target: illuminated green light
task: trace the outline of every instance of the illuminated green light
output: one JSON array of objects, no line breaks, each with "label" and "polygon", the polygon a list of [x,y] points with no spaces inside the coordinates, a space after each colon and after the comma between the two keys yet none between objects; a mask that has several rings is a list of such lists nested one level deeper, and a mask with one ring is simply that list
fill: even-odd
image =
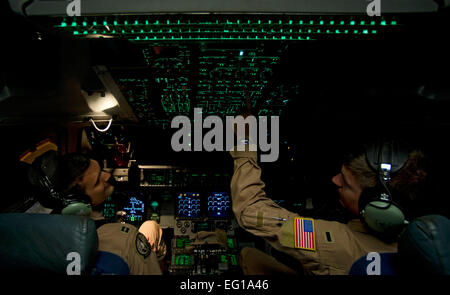
[{"label": "illuminated green light", "polygon": [[375,21],[371,21],[371,25],[375,25],[377,23]]},{"label": "illuminated green light", "polygon": [[363,34],[368,34],[368,30],[363,30]]},{"label": "illuminated green light", "polygon": [[76,22],[72,22],[71,26],[73,27],[77,26],[77,23]]},{"label": "illuminated green light", "polygon": [[114,25],[118,25],[118,22],[116,20],[112,23],[114,23]]},{"label": "illuminated green light", "polygon": [[381,21],[381,25],[385,26],[386,25],[386,21],[382,20],[384,21]]},{"label": "illuminated green light", "polygon": [[324,23],[324,21],[322,19],[320,22],[320,25],[323,25]]},{"label": "illuminated green light", "polygon": [[343,21],[341,21],[340,24],[343,25],[346,23]]},{"label": "illuminated green light", "polygon": [[344,33],[347,34],[348,34],[348,30],[345,30]]},{"label": "illuminated green light", "polygon": [[363,25],[365,24],[365,21],[361,21],[360,24]]},{"label": "illuminated green light", "polygon": [[78,31],[74,31],[73,33],[74,35],[78,35],[80,33]]},{"label": "illuminated green light", "polygon": [[97,31],[95,30],[94,29],[93,34],[97,34]]},{"label": "illuminated green light", "polygon": [[134,24],[136,25],[140,24],[138,22],[138,20],[135,20]]},{"label": "illuminated green light", "polygon": [[85,26],[87,26],[87,22],[85,21],[83,21],[82,25]]},{"label": "illuminated green light", "polygon": [[330,21],[330,24],[333,25],[334,25],[334,21]]},{"label": "illuminated green light", "polygon": [[353,33],[356,34],[358,33],[358,30],[354,30]]},{"label": "illuminated green light", "polygon": [[103,21],[103,25],[106,26],[107,25],[107,21]]},{"label": "illuminated green light", "polygon": [[310,22],[310,25],[313,25],[314,23],[314,21],[312,19]]},{"label": "illuminated green light", "polygon": [[351,21],[350,24],[350,25],[354,26],[352,25],[355,25],[355,21]]},{"label": "illuminated green light", "polygon": [[83,33],[84,35],[88,34],[88,31],[84,31]]},{"label": "illuminated green light", "polygon": [[303,25],[303,21],[301,20],[300,19],[299,24]]},{"label": "illuminated green light", "polygon": [[61,27],[66,27],[67,25],[67,23],[66,22],[62,22],[61,25]]},{"label": "illuminated green light", "polygon": [[372,34],[376,34],[377,32],[377,30],[372,30]]},{"label": "illuminated green light", "polygon": [[397,23],[394,19],[392,22],[391,20],[391,25],[397,25]]},{"label": "illuminated green light", "polygon": [[271,24],[271,20],[270,21],[269,19],[268,24]]},{"label": "illuminated green light", "polygon": [[289,24],[292,24],[293,23],[291,19],[289,22]]},{"label": "illuminated green light", "polygon": [[126,19],[124,22],[125,25],[128,25],[128,23]]},{"label": "illuminated green light", "polygon": [[282,24],[282,21],[280,19],[279,24]]},{"label": "illuminated green light", "polygon": [[340,34],[340,31],[338,30],[335,31],[336,34]]}]

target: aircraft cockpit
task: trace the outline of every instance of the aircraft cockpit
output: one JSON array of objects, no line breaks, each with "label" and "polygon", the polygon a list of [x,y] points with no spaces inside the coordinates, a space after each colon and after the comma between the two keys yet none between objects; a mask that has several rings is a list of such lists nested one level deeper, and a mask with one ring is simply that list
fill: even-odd
[{"label": "aircraft cockpit", "polygon": [[[11,0],[2,2],[2,45],[0,76],[0,146],[4,167],[0,173],[2,192],[0,202],[2,214],[27,214],[56,215],[40,198],[29,181],[29,168],[35,159],[51,151],[61,155],[80,152],[96,160],[102,171],[109,174],[115,191],[101,203],[92,207],[105,223],[127,224],[138,228],[147,221],[154,221],[161,227],[167,252],[159,263],[162,275],[242,275],[241,250],[246,247],[256,248],[293,269],[303,272],[302,264],[266,241],[241,227],[243,217],[235,218],[231,182],[237,165],[229,151],[238,143],[258,145],[258,161],[265,192],[276,205],[309,218],[347,223],[353,217],[342,208],[332,177],[342,173],[341,166],[345,153],[368,139],[382,135],[409,140],[433,156],[436,203],[428,202],[431,211],[448,217],[448,200],[441,200],[448,190],[445,185],[450,161],[445,134],[449,131],[448,44],[448,1],[233,1],[78,1],[30,1]],[[250,139],[229,126],[237,118],[254,118]],[[255,214],[255,228],[271,222],[282,227],[288,217]],[[322,238],[332,245],[336,237],[327,231]],[[145,248],[136,242],[136,251],[146,257]],[[9,219],[4,218],[4,229]]]}]

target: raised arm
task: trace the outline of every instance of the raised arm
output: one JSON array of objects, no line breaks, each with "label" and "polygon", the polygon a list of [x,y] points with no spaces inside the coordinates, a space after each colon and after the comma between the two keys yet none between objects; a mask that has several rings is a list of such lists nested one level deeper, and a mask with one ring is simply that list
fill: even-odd
[{"label": "raised arm", "polygon": [[261,169],[257,163],[257,153],[248,151],[231,151],[230,153],[234,159],[234,173],[231,182],[232,208],[238,222],[241,227],[258,236],[275,240],[283,221],[293,217],[297,215],[277,205],[274,201],[267,197],[264,190],[265,185],[261,178]]}]

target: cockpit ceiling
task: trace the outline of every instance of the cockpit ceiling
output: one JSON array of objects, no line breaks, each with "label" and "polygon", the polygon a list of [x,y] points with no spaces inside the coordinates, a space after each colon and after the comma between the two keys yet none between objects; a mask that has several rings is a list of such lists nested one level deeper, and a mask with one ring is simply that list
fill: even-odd
[{"label": "cockpit ceiling", "polygon": [[120,15],[65,17],[34,17],[35,21],[46,27],[74,38],[89,39],[105,38],[112,43],[116,40],[126,40],[134,44],[142,62],[131,65],[109,65],[112,76],[130,105],[139,121],[164,128],[169,126],[171,118],[177,115],[188,115],[196,108],[202,108],[204,115],[235,115],[242,108],[245,92],[249,95],[253,108],[258,110],[258,115],[280,115],[290,100],[300,94],[300,84],[295,81],[280,81],[281,58],[288,52],[289,46],[303,42],[339,40],[375,40],[391,34],[400,33],[406,25],[393,15],[375,19],[363,15],[343,16],[258,15]]},{"label": "cockpit ceiling", "polygon": [[[31,13],[29,19],[36,25],[39,36],[45,39],[46,34],[86,43],[90,48],[91,68],[100,65],[105,66],[112,80],[110,84],[119,90],[119,95],[130,110],[121,119],[135,121],[148,125],[169,128],[171,119],[178,115],[192,116],[195,108],[201,108],[204,115],[233,116],[239,113],[244,106],[244,97],[248,96],[257,115],[282,115],[293,101],[306,97],[304,93],[313,92],[321,93],[332,87],[347,87],[353,91],[369,92],[366,81],[375,76],[374,71],[363,70],[364,58],[369,57],[375,70],[399,61],[400,51],[418,41],[416,37],[428,33],[437,37],[439,33],[430,31],[440,26],[433,14],[418,14],[384,13],[379,17],[371,17],[364,13],[320,13],[307,15],[296,13],[232,13],[205,14],[187,13],[134,13],[120,14],[112,13],[84,14],[77,16]],[[387,71],[379,79],[386,82],[393,77],[392,71]],[[406,57],[401,63],[403,72],[408,73]],[[342,86],[337,85],[344,81],[355,81]],[[387,54],[385,45],[389,46],[392,53]],[[81,95],[75,94],[78,100],[82,99]],[[337,96],[345,98],[341,92]],[[84,82],[79,81],[81,89]]]}]

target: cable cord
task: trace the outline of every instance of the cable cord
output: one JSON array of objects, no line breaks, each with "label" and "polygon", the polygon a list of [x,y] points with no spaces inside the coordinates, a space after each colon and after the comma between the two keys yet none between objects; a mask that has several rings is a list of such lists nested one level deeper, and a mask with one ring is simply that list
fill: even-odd
[{"label": "cable cord", "polygon": [[92,118],[91,117],[90,121],[96,130],[100,132],[106,132],[110,127],[112,123],[112,119],[113,121],[112,117],[109,121],[107,126],[103,129],[98,128],[96,124]]}]

